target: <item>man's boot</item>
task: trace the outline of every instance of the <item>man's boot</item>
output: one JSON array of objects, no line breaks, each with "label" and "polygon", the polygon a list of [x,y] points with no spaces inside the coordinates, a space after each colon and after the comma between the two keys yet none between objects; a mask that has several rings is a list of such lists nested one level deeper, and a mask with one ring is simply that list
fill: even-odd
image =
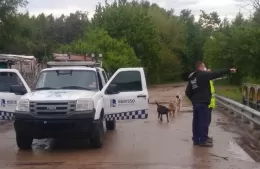
[{"label": "man's boot", "polygon": [[[199,145],[201,147],[213,147],[213,143],[209,141],[209,138],[207,138],[204,142],[204,138],[203,140],[200,140]],[[211,139],[211,141],[212,141],[212,140]]]},{"label": "man's boot", "polygon": [[213,138],[212,137],[208,137],[207,142],[212,143],[213,143]]},{"label": "man's boot", "polygon": [[202,143],[199,144],[200,147],[213,147],[213,143],[209,143],[207,140],[206,142]]}]

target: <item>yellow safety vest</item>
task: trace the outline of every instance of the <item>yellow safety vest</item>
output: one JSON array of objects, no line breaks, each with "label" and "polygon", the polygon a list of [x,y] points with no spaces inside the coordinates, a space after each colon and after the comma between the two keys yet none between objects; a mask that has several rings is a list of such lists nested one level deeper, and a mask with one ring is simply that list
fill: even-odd
[{"label": "yellow safety vest", "polygon": [[211,101],[209,105],[209,108],[216,108],[216,104],[215,91],[213,84],[213,81],[210,81],[210,85],[211,95],[212,93]]}]

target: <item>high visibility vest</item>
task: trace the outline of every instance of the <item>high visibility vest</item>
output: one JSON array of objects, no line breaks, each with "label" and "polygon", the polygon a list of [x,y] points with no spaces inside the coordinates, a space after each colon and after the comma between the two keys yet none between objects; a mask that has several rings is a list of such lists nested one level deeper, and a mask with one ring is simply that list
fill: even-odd
[{"label": "high visibility vest", "polygon": [[212,97],[211,95],[211,100],[209,106],[209,108],[216,108],[216,104],[215,91],[213,83],[213,81],[210,81],[210,87],[211,93]]}]

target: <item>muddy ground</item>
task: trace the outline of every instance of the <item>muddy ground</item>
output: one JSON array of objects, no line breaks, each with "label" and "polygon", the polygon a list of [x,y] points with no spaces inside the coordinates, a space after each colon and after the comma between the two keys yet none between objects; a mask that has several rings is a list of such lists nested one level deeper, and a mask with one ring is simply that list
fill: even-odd
[{"label": "muddy ground", "polygon": [[[15,142],[15,133],[11,123],[0,126],[0,168],[11,169],[35,169],[33,168],[43,169],[113,169],[117,168],[122,169],[216,169],[245,169],[260,168],[258,161],[257,153],[253,154],[243,145],[245,136],[239,127],[229,118],[221,112],[217,110],[214,111],[210,133],[214,138],[214,147],[210,148],[204,148],[193,146],[191,139],[192,110],[189,103],[184,99],[182,111],[175,116],[170,118],[170,122],[167,124],[165,116],[163,122],[157,121],[156,105],[150,104],[149,111],[149,116],[147,120],[124,121],[118,122],[116,130],[111,132],[107,132],[105,136],[105,143],[103,148],[96,150],[89,148],[86,140],[54,140],[50,139],[38,140],[34,140],[32,151],[19,151]],[[163,85],[152,87],[149,91],[150,99],[151,104],[155,100],[159,102],[168,102],[173,99],[177,93],[184,94],[184,83],[176,85]]]}]

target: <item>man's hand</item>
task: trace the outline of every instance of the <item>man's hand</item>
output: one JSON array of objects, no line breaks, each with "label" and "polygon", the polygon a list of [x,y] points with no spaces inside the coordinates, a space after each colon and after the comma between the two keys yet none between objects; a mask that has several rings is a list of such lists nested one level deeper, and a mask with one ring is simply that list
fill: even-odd
[{"label": "man's hand", "polygon": [[211,72],[211,69],[207,69],[208,72]]},{"label": "man's hand", "polygon": [[230,71],[232,73],[236,73],[236,68],[231,68]]}]

